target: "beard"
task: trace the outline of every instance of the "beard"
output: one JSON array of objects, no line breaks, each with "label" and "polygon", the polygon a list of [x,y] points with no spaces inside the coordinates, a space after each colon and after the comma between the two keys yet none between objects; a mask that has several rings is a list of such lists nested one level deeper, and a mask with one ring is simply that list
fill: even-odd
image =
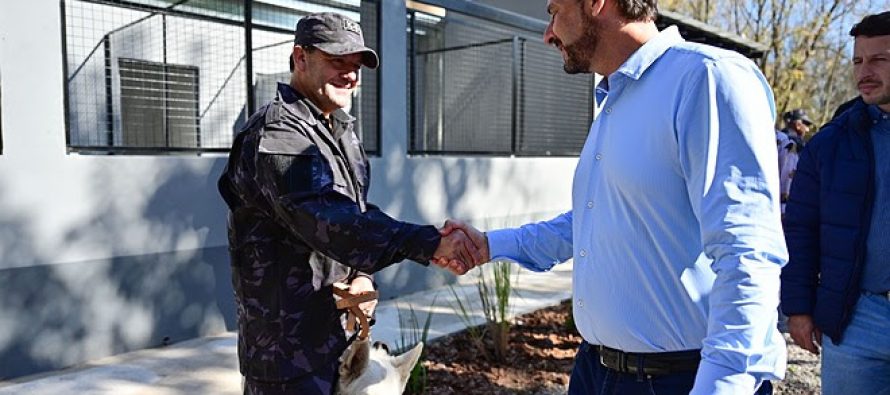
[{"label": "beard", "polygon": [[600,37],[600,25],[594,18],[585,14],[581,17],[584,28],[581,36],[572,43],[567,45],[558,44],[565,51],[564,68],[565,72],[569,74],[591,73],[591,60],[596,51]]},{"label": "beard", "polygon": [[873,92],[869,95],[860,94],[866,104],[881,106],[890,104],[890,90],[882,90],[884,91]]}]

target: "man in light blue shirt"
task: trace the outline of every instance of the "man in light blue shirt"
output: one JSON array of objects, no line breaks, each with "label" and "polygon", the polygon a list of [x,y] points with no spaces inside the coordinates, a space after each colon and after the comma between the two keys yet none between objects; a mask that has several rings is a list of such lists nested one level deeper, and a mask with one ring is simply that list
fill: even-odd
[{"label": "man in light blue shirt", "polygon": [[769,380],[783,378],[786,360],[785,342],[776,328],[780,270],[788,258],[780,222],[778,165],[773,130],[775,112],[772,91],[754,63],[736,53],[684,41],[674,26],[659,33],[655,25],[656,0],[550,0],[547,7],[552,19],[543,39],[561,50],[567,73],[597,73],[605,76],[595,92],[600,114],[592,125],[574,175],[571,211],[545,222],[483,233],[459,221],[449,221],[442,232],[464,229],[489,258],[508,258],[531,270],[544,271],[567,259],[574,259],[573,300],[574,319],[585,341],[576,357],[569,394],[657,393],[730,394],[771,393]]}]

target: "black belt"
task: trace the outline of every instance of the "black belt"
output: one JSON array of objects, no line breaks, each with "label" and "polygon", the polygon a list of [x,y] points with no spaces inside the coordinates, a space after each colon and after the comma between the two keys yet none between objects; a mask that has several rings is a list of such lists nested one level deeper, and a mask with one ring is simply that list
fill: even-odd
[{"label": "black belt", "polygon": [[700,350],[693,350],[673,352],[651,353],[630,353],[599,345],[591,345],[598,352],[600,364],[605,367],[622,373],[652,375],[664,375],[676,373],[691,372],[697,371],[701,359]]}]

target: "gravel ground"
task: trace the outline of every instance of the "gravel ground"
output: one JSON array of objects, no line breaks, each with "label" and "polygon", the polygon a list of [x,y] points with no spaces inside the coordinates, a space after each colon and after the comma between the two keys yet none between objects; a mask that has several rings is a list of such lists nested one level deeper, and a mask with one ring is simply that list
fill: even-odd
[{"label": "gravel ground", "polygon": [[785,338],[788,345],[788,366],[785,380],[776,383],[774,394],[779,395],[801,394],[812,395],[821,394],[820,377],[820,364],[819,357],[793,344],[791,338],[786,333]]}]

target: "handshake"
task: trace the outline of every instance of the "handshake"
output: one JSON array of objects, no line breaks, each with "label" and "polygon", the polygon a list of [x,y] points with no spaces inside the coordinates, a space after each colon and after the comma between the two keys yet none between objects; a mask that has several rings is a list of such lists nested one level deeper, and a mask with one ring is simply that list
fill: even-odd
[{"label": "handshake", "polygon": [[470,270],[491,260],[486,234],[459,220],[447,220],[444,226],[439,230],[442,237],[439,245],[433,256],[432,263],[457,275],[463,275]]}]

